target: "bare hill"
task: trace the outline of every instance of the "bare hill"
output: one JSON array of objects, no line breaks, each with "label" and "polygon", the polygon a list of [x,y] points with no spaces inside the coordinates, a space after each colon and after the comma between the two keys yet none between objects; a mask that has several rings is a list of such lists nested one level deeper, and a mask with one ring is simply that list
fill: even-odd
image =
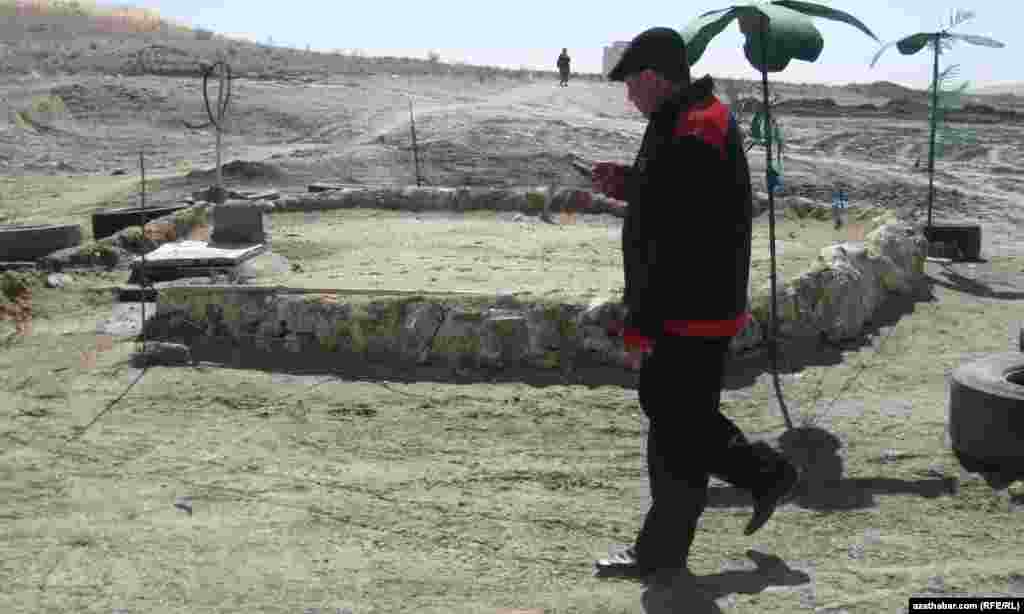
[{"label": "bare hill", "polygon": [[975,94],[989,96],[1005,96],[1024,97],[1024,82],[1015,82],[979,87],[971,91]]}]

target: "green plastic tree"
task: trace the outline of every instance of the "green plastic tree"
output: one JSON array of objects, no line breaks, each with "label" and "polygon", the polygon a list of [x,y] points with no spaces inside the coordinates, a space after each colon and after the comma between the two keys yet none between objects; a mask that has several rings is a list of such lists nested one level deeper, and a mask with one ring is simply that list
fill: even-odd
[{"label": "green plastic tree", "polygon": [[[769,96],[768,73],[783,71],[793,59],[812,62],[817,60],[824,46],[824,39],[810,18],[817,17],[843,22],[856,27],[877,42],[878,38],[860,20],[845,12],[815,3],[793,0],[772,0],[772,1],[741,5],[704,13],[689,23],[681,33],[686,42],[688,61],[692,65],[699,60],[710,41],[736,19],[745,38],[744,53],[751,65],[761,73],[764,120],[763,126],[773,127]],[[766,179],[769,204],[769,229],[771,268],[771,330],[769,341],[772,353],[773,375],[778,400],[788,428],[792,428],[792,422],[782,397],[778,379],[776,272],[774,194],[779,177],[772,160],[773,130],[767,129],[765,133],[766,157]]]},{"label": "green plastic tree", "polygon": [[952,33],[950,30],[974,18],[975,14],[971,11],[958,10],[951,15],[948,26],[936,32],[917,33],[883,45],[873,58],[870,66],[874,67],[881,55],[890,47],[895,45],[902,55],[914,55],[926,47],[931,48],[934,53],[932,82],[930,88],[930,107],[929,120],[930,126],[928,171],[929,175],[928,210],[927,227],[930,231],[932,224],[932,209],[934,198],[934,165],[936,153],[936,135],[941,113],[940,99],[940,90],[944,75],[940,76],[939,65],[939,56],[945,51],[951,49],[955,41],[962,41],[981,46],[997,48],[1005,47],[1003,43],[984,36]]}]

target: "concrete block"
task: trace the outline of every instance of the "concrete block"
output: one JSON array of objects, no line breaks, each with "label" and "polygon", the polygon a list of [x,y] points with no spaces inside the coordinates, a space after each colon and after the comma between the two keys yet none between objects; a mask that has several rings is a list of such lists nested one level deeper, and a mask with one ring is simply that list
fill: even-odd
[{"label": "concrete block", "polygon": [[210,242],[216,244],[252,244],[266,242],[266,233],[264,229],[264,212],[261,207],[256,206],[247,201],[229,201],[223,204],[214,206],[212,211],[213,223],[213,230]]}]

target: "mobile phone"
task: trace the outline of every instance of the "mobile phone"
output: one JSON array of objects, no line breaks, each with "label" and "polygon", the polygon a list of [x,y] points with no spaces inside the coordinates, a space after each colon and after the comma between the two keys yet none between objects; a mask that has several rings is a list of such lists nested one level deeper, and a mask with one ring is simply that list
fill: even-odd
[{"label": "mobile phone", "polygon": [[587,178],[592,178],[592,171],[589,166],[577,161],[573,161],[572,164],[575,170]]}]

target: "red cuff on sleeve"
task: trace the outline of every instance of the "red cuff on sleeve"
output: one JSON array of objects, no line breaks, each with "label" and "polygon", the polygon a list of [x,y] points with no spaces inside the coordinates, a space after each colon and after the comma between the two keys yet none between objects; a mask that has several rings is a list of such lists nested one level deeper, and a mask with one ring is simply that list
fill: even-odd
[{"label": "red cuff on sleeve", "polygon": [[629,349],[637,349],[645,351],[651,351],[653,348],[653,343],[651,339],[639,333],[638,329],[628,328],[624,330],[623,338],[625,347]]}]

